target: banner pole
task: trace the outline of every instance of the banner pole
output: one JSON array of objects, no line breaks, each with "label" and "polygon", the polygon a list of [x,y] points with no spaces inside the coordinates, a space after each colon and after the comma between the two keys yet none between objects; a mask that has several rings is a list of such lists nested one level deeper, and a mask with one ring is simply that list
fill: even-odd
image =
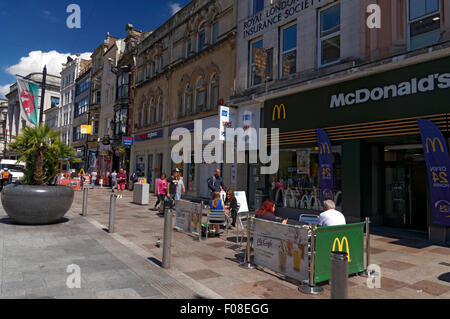
[{"label": "banner pole", "polygon": [[41,101],[39,119],[39,124],[42,124],[43,122],[43,114],[44,110],[45,96],[46,83],[47,69],[45,64],[43,71],[42,85],[41,92]]},{"label": "banner pole", "polygon": [[319,295],[323,293],[323,288],[320,287],[315,285],[314,279],[315,257],[315,252],[316,230],[316,226],[312,224],[311,229],[311,240],[310,247],[311,255],[310,259],[309,280],[304,282],[299,286],[298,290],[303,293],[306,294],[315,295]]}]

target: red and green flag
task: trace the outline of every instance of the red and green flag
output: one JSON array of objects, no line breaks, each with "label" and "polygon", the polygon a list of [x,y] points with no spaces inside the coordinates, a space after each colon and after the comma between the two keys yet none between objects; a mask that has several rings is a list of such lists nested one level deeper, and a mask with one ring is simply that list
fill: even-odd
[{"label": "red and green flag", "polygon": [[37,125],[38,120],[37,117],[38,110],[39,90],[39,85],[35,84],[31,82],[21,78],[17,78],[18,92],[20,104],[21,117],[28,122],[33,123],[31,124]]}]

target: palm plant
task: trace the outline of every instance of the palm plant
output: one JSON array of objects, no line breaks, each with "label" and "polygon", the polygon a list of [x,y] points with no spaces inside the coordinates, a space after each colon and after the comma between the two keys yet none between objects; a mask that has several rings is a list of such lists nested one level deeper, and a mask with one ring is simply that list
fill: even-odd
[{"label": "palm plant", "polygon": [[40,124],[35,127],[25,127],[21,135],[14,137],[14,141],[9,146],[10,149],[16,151],[21,155],[18,161],[26,163],[24,175],[23,184],[44,186],[49,185],[57,173],[58,167],[58,163],[63,160],[74,163],[80,161],[74,157],[74,149],[60,141],[59,136],[59,132],[53,130],[46,124]]}]

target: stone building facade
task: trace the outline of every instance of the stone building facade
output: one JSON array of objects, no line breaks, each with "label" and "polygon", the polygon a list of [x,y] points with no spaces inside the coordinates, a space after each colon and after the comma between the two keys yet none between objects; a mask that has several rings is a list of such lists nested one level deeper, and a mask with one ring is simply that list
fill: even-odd
[{"label": "stone building facade", "polygon": [[183,172],[187,195],[191,197],[209,197],[206,181],[216,168],[222,168],[225,183],[231,184],[231,169],[228,165],[214,164],[174,164],[171,158],[171,150],[175,142],[171,141],[170,137],[174,129],[181,127],[193,130],[194,120],[202,119],[204,128],[219,126],[218,108],[219,104],[228,104],[230,96],[234,93],[235,66],[236,0],[219,0],[213,1],[197,0],[189,3],[143,41],[138,48],[133,123],[134,144],[131,155],[131,170],[140,170],[144,172],[154,192],[156,180],[163,171],[170,176],[170,171],[177,168]]}]

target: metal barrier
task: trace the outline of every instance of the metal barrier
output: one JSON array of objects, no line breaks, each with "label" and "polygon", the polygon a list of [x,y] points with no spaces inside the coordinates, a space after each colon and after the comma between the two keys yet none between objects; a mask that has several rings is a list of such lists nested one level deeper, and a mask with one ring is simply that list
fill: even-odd
[{"label": "metal barrier", "polygon": [[331,261],[330,281],[331,299],[348,299],[348,253],[344,252],[337,252],[335,251],[331,253]]},{"label": "metal barrier", "polygon": [[244,261],[240,266],[243,268],[248,269],[254,269],[255,267],[251,260],[251,225],[252,219],[250,216],[250,212],[247,212],[247,223],[246,227],[247,231],[247,244]]},{"label": "metal barrier", "polygon": [[166,269],[170,269],[171,265],[171,254],[172,232],[172,209],[170,208],[164,211],[164,229],[163,250],[163,256],[162,267]]}]

